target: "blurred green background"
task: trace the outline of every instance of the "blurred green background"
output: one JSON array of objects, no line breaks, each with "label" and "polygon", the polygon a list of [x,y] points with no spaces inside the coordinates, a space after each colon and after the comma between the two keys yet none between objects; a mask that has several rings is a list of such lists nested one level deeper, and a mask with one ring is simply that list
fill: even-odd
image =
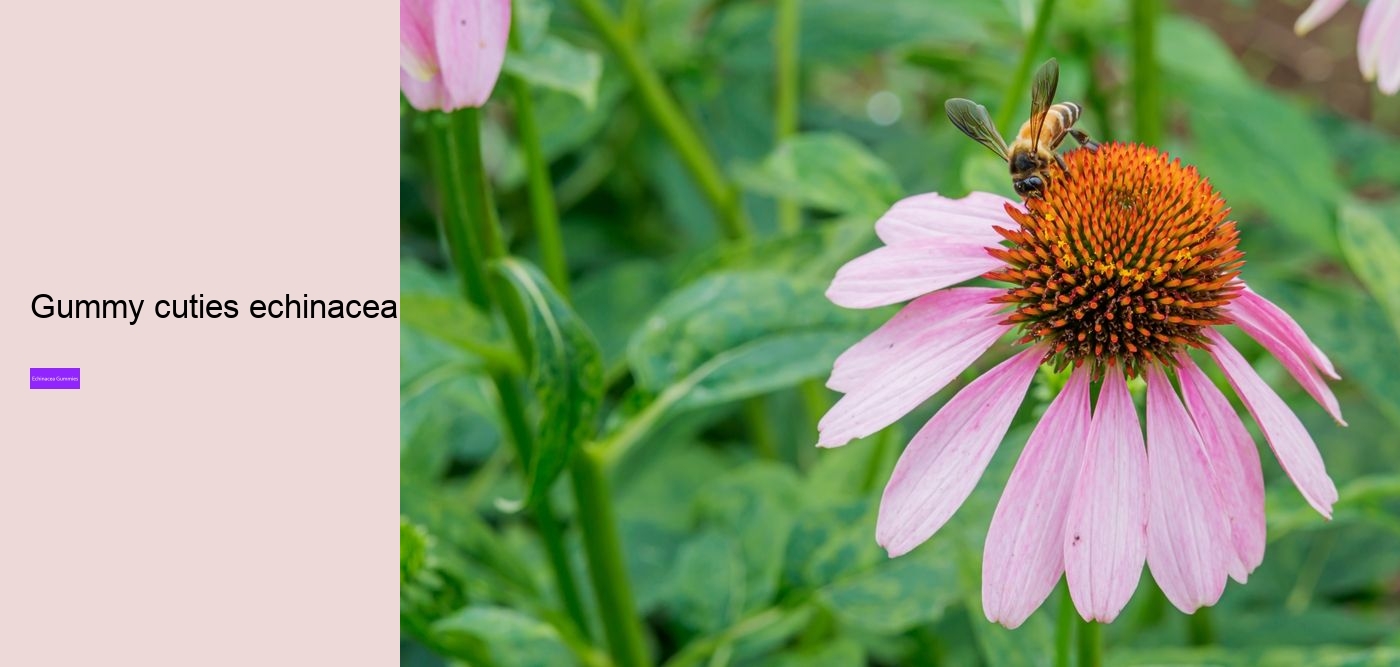
[{"label": "blurred green background", "polygon": [[[836,355],[895,311],[842,311],[821,295],[838,265],[875,246],[872,223],[894,200],[920,192],[1010,191],[1004,163],[956,131],[943,116],[945,98],[978,99],[1000,117],[1004,99],[1014,100],[1008,136],[1025,117],[1028,94],[1011,89],[1042,3],[1029,0],[798,0],[795,131],[779,139],[774,15],[785,0],[613,0],[629,49],[674,97],[726,177],[738,187],[754,235],[746,244],[725,240],[715,210],[647,109],[637,78],[572,1],[522,0],[514,8],[518,37],[501,83],[483,112],[485,160],[511,253],[540,264],[512,79],[530,94],[562,223],[573,310],[601,350],[602,397],[595,436],[616,446],[605,462],[625,561],[650,660],[671,665],[1050,665],[1059,613],[1058,594],[1015,632],[986,622],[979,606],[981,541],[1010,467],[1050,395],[1039,381],[977,491],[946,528],[908,556],[889,560],[874,542],[874,511],[889,470],[909,435],[968,379],[1010,351],[1006,344],[894,428],[836,450],[816,450],[815,421],[837,396],[821,386]],[[1192,620],[1169,606],[1148,576],[1119,620],[1105,629],[1107,664],[1400,665],[1400,98],[1382,96],[1357,73],[1354,41],[1363,3],[1353,3],[1305,39],[1292,34],[1302,1],[1184,0],[1160,7],[1151,62],[1161,147],[1204,172],[1233,207],[1247,258],[1244,279],[1296,317],[1344,376],[1334,387],[1350,427],[1340,428],[1253,342],[1227,332],[1309,427],[1342,494],[1331,523],[1313,513],[1262,447],[1268,490],[1269,552],[1246,586],[1231,582],[1218,606]],[[510,338],[501,323],[463,303],[438,231],[439,207],[427,139],[442,117],[405,108],[401,126],[402,326],[401,342],[401,616],[403,664],[602,665],[611,661],[594,608],[568,479],[554,485],[550,496],[589,617],[580,629],[565,614],[534,515],[515,506],[527,493],[514,451],[505,441],[486,353]],[[1131,3],[1111,0],[1058,0],[1032,59],[1059,58],[1060,96],[1086,107],[1080,125],[1100,140],[1139,141]]]}]

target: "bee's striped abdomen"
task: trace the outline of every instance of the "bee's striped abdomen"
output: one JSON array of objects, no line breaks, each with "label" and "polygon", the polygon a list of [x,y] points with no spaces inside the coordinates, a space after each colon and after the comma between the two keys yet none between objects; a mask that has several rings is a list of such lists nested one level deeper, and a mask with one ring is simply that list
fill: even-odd
[{"label": "bee's striped abdomen", "polygon": [[1048,113],[1054,115],[1060,122],[1060,126],[1057,130],[1062,131],[1071,127],[1076,123],[1082,113],[1082,109],[1078,104],[1071,102],[1061,102],[1051,106]]}]

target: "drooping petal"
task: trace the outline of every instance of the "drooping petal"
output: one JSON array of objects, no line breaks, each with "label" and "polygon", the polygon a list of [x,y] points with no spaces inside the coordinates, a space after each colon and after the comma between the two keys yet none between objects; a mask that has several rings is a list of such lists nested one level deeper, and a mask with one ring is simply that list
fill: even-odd
[{"label": "drooping petal", "polygon": [[428,81],[437,73],[436,52],[433,36],[430,0],[400,0],[401,68],[417,81]]},{"label": "drooping petal", "polygon": [[1147,370],[1147,417],[1149,513],[1147,531],[1147,562],[1152,575],[1169,601],[1184,613],[1191,613],[1201,607],[1215,604],[1223,592],[1234,553],[1227,513],[1220,498],[1202,440],[1169,380],[1160,368],[1152,364]]},{"label": "drooping petal", "polygon": [[1003,207],[1012,201],[994,194],[975,192],[961,199],[951,199],[933,192],[908,197],[896,203],[876,222],[875,229],[878,237],[886,244],[893,245],[933,237],[950,237],[981,242],[987,245],[996,243],[1002,238],[993,230],[992,225],[1010,226],[1014,224]]},{"label": "drooping petal", "polygon": [[1280,362],[1310,395],[1321,404],[1338,423],[1345,425],[1337,399],[1309,358],[1304,356],[1298,346],[1286,343],[1284,339],[1274,334],[1276,329],[1267,318],[1260,318],[1251,303],[1226,308],[1237,325],[1277,358]]},{"label": "drooping petal", "polygon": [[420,111],[442,109],[444,104],[440,77],[435,76],[427,81],[421,81],[401,68],[401,89],[411,106]]},{"label": "drooping petal", "polygon": [[1234,319],[1247,321],[1240,327],[1250,326],[1267,332],[1279,340],[1300,356],[1310,361],[1326,375],[1335,380],[1340,378],[1329,358],[1314,344],[1295,320],[1279,307],[1246,286],[1227,306],[1227,310]]},{"label": "drooping petal", "polygon": [[984,550],[982,592],[984,612],[988,620],[1013,628],[1018,627],[1044,602],[1064,572],[1064,535],[1067,510],[1081,462],[1091,419],[1089,391],[1090,373],[1086,368],[1072,372],[1067,385],[1049,406],[1027,442],[1002,494],[988,530]]},{"label": "drooping petal", "polygon": [[1132,595],[1140,579],[1147,549],[1147,457],[1138,417],[1121,371],[1115,366],[1106,371],[1087,439],[1087,448],[1070,502],[1063,545],[1067,583],[1076,608],[1084,619],[1109,622],[1116,618]]},{"label": "drooping petal", "polygon": [[481,107],[489,97],[502,69],[508,41],[511,13],[511,0],[434,0],[432,16],[438,61],[449,108]]},{"label": "drooping petal", "polygon": [[1230,518],[1232,539],[1238,563],[1232,563],[1231,576],[1242,584],[1262,561],[1265,550],[1266,535],[1264,483],[1258,452],[1253,440],[1227,398],[1205,375],[1187,354],[1177,355],[1178,376],[1186,406],[1203,440],[1226,511]]},{"label": "drooping petal", "polygon": [[1383,50],[1387,45],[1387,40],[1393,40],[1396,32],[1400,30],[1396,26],[1400,19],[1400,1],[1392,0],[1371,0],[1365,9],[1359,30],[1357,42],[1358,63],[1363,76],[1369,81],[1375,79],[1380,72]]},{"label": "drooping petal", "polygon": [[908,343],[900,355],[884,359],[881,367],[867,370],[880,373],[880,382],[855,382],[856,387],[835,404],[819,422],[819,446],[830,447],[843,445],[851,440],[872,434],[899,419],[940,390],[984,353],[1009,326],[998,323],[1000,317],[991,315],[965,320],[960,326],[934,328]]},{"label": "drooping petal", "polygon": [[903,308],[885,324],[840,355],[835,361],[827,386],[837,391],[852,392],[873,377],[879,376],[894,361],[909,355],[911,350],[934,338],[961,337],[970,322],[992,317],[1002,305],[990,302],[991,298],[1005,292],[999,288],[962,287],[943,290],[918,298]]},{"label": "drooping petal", "polygon": [[1388,95],[1394,95],[1400,91],[1400,0],[1375,0],[1379,2],[1388,2],[1391,6],[1388,24],[1382,26],[1379,38],[1381,42],[1378,67],[1379,77],[1378,86],[1381,91]]},{"label": "drooping petal", "polygon": [[1006,432],[1045,353],[1043,349],[1036,347],[1021,352],[976,379],[951,399],[914,437],[901,455],[883,493],[877,521],[876,540],[893,557],[906,553],[926,540],[942,527],[972,491]]},{"label": "drooping petal", "polygon": [[1305,34],[1332,17],[1340,8],[1346,4],[1347,0],[1314,0],[1308,8],[1300,15],[1295,23],[1295,32],[1300,36]]},{"label": "drooping petal", "polygon": [[1001,266],[1002,262],[987,254],[986,246],[963,239],[932,237],[890,246],[884,246],[849,262],[839,269],[826,295],[835,304],[850,308],[870,308],[902,302],[967,280]]},{"label": "drooping petal", "polygon": [[1308,502],[1325,517],[1331,518],[1331,507],[1338,497],[1335,485],[1327,474],[1322,458],[1314,442],[1295,414],[1259,376],[1248,363],[1218,331],[1206,330],[1205,334],[1212,344],[1210,352],[1266,437],[1281,466]]}]

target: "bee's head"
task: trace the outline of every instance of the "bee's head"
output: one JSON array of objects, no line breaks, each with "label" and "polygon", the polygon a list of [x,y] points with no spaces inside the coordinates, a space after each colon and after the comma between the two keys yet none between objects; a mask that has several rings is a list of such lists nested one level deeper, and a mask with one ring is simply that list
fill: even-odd
[{"label": "bee's head", "polygon": [[1017,179],[1013,181],[1013,186],[1017,194],[1024,198],[1029,198],[1033,196],[1039,196],[1044,186],[1044,182],[1040,176],[1033,175],[1023,179]]}]

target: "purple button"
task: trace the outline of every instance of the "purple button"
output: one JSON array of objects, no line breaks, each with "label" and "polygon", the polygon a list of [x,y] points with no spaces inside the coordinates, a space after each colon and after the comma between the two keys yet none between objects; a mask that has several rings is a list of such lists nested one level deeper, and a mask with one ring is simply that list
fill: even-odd
[{"label": "purple button", "polygon": [[30,368],[30,389],[80,389],[80,368]]}]

